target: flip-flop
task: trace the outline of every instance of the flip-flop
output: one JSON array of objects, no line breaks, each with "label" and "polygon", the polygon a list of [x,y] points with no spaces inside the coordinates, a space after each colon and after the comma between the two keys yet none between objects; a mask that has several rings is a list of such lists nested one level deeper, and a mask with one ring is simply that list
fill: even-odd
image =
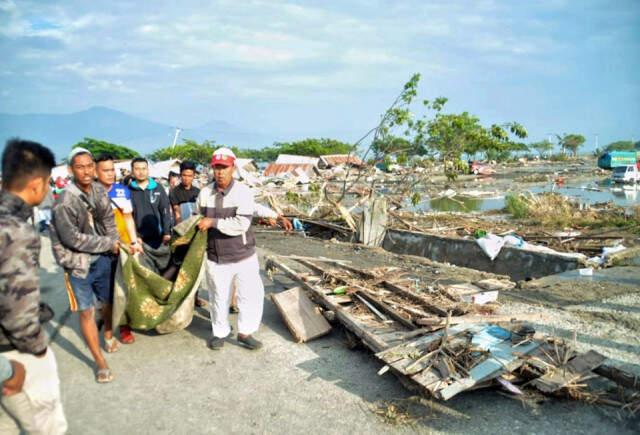
[{"label": "flip-flop", "polygon": [[112,337],[108,339],[106,338],[104,339],[105,343],[105,344],[104,348],[107,353],[113,353],[119,350],[119,344],[115,337]]},{"label": "flip-flop", "polygon": [[113,381],[113,375],[110,369],[111,368],[105,368],[101,369],[98,369],[96,373],[96,382],[99,383],[109,383]]}]

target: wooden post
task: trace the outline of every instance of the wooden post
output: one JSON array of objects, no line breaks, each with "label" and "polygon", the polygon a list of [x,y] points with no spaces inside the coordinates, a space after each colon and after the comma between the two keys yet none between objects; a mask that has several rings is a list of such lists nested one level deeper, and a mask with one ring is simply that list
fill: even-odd
[{"label": "wooden post", "polygon": [[377,247],[382,245],[386,230],[387,222],[387,203],[385,198],[371,198],[364,206],[359,228],[359,242],[369,246]]}]

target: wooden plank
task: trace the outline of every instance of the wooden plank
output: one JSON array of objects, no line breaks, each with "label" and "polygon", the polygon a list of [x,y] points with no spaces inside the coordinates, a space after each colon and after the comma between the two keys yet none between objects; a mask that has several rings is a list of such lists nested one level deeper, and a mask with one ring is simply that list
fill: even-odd
[{"label": "wooden plank", "polygon": [[326,297],[335,303],[343,305],[350,304],[354,303],[350,295],[336,295],[330,294],[326,296]]},{"label": "wooden plank", "polygon": [[300,287],[295,287],[288,290],[278,293],[271,294],[271,298],[282,316],[288,328],[292,334],[296,342],[301,343],[306,342],[331,332],[331,326]]},{"label": "wooden plank", "polygon": [[486,291],[476,285],[469,283],[460,283],[451,285],[443,286],[445,290],[451,293],[464,302],[481,305],[489,302],[493,302],[497,300],[499,292],[498,290],[492,290]]},{"label": "wooden plank", "polygon": [[532,381],[531,384],[541,391],[547,393],[551,393],[559,390],[571,383],[577,381],[590,371],[600,366],[607,359],[602,355],[592,350],[576,356],[563,366],[558,367],[550,370],[542,376]]},{"label": "wooden plank", "polygon": [[[398,372],[405,375],[411,375],[407,371],[407,367],[414,363],[417,358],[426,352],[438,340],[444,335],[444,330],[440,330],[408,342],[402,343],[396,346],[391,347],[385,351],[377,353],[376,356],[384,362],[392,367]],[[481,330],[487,325],[458,325],[449,328],[448,334],[451,339],[452,345],[458,342],[458,339],[454,336],[466,333],[473,333]],[[419,372],[427,367],[426,363],[417,368]],[[467,340],[463,336],[459,340]]]},{"label": "wooden plank", "polygon": [[348,329],[361,339],[367,346],[375,352],[381,351],[389,347],[387,343],[377,337],[361,326],[358,320],[341,306],[327,299],[324,290],[311,285],[303,280],[295,271],[281,261],[275,256],[267,256],[266,260],[275,266],[284,274],[291,279],[299,283],[301,287],[309,291],[326,309],[334,311],[338,320]]},{"label": "wooden plank", "polygon": [[606,357],[599,353],[593,350],[589,350],[589,351],[583,354],[579,355],[574,358],[567,364],[567,368],[572,371],[576,373],[586,373],[600,366],[606,359]]},{"label": "wooden plank", "polygon": [[[491,323],[521,321],[543,321],[548,319],[548,316],[542,313],[523,313],[525,314],[507,315],[468,315],[451,317],[451,321],[450,324],[466,324]],[[426,318],[422,319],[417,319],[416,324],[424,326],[437,326],[444,327],[447,319],[436,318]]]},{"label": "wooden plank", "polygon": [[625,387],[640,390],[640,376],[638,376],[615,367],[608,365],[604,364],[599,367],[593,370],[593,371],[599,375],[607,378]]},{"label": "wooden plank", "polygon": [[383,281],[383,286],[422,305],[431,311],[439,315],[440,316],[445,317],[448,315],[447,311],[433,304],[425,298],[414,292],[406,288],[393,283],[388,281]]},{"label": "wooden plank", "polygon": [[485,290],[490,291],[497,290],[501,291],[513,289],[515,287],[515,283],[507,280],[499,280],[494,278],[490,278],[479,281],[474,282],[475,285]]},{"label": "wooden plank", "polygon": [[494,378],[505,372],[509,372],[515,370],[526,362],[517,355],[527,354],[533,351],[541,345],[537,342],[528,342],[521,345],[512,346],[511,340],[498,337],[490,334],[488,329],[474,336],[472,340],[473,345],[487,350],[491,353],[488,358],[471,369],[468,377],[456,381],[436,392],[436,396],[444,400],[447,400],[461,392],[469,389],[480,383],[485,382]]},{"label": "wooden plank", "polygon": [[406,328],[410,330],[416,330],[417,326],[414,325],[412,321],[407,319],[391,307],[385,303],[371,295],[369,292],[360,291],[357,294],[361,295],[365,299],[378,308],[385,312],[393,319],[402,325]]},{"label": "wooden plank", "polygon": [[409,320],[404,317],[394,309],[374,296],[372,291],[352,280],[345,278],[326,268],[322,268],[310,261],[297,259],[297,261],[313,270],[326,276],[330,277],[351,287],[355,287],[359,289],[355,294],[370,309],[383,320],[385,320],[376,309],[381,311],[406,328],[412,330],[418,329],[410,320]]}]

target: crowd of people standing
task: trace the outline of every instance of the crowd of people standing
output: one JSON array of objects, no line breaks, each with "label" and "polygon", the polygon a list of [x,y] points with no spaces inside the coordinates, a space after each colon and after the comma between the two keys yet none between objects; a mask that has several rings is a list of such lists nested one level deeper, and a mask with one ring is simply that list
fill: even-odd
[{"label": "crowd of people standing", "polygon": [[[149,162],[141,157],[131,161],[131,178],[117,183],[113,157],[108,155],[93,156],[88,149],[74,148],[67,158],[71,180],[57,196],[52,207],[50,233],[54,257],[63,269],[70,310],[78,313],[81,333],[95,362],[95,378],[98,383],[111,383],[115,377],[103,354],[117,351],[121,343],[130,344],[136,340],[130,326],[112,324],[114,277],[121,249],[135,256],[169,247],[172,226],[196,215],[201,216],[197,224],[198,230],[207,232],[206,271],[212,332],[207,344],[210,349],[220,350],[232,332],[229,322],[229,312],[239,312],[237,342],[254,351],[263,345],[255,336],[262,319],[264,292],[251,224],[254,216],[265,218],[273,225],[278,224],[288,231],[292,225],[286,218],[255,202],[250,188],[234,178],[235,155],[228,147],[215,150],[211,162],[212,181],[201,189],[193,183],[197,173],[195,163],[184,161],[180,166],[180,182],[167,193],[162,185],[149,176]],[[3,386],[0,414],[0,434],[21,430],[40,433],[64,433],[67,426],[61,403],[56,361],[43,325],[52,315],[47,306],[41,303],[38,277],[40,237],[27,222],[33,211],[48,195],[55,158],[49,149],[35,142],[13,139],[7,143],[2,156],[3,185],[0,192],[0,380]],[[103,330],[103,346],[99,338]],[[97,322],[96,310],[101,313]],[[119,335],[113,332],[119,326]]]}]

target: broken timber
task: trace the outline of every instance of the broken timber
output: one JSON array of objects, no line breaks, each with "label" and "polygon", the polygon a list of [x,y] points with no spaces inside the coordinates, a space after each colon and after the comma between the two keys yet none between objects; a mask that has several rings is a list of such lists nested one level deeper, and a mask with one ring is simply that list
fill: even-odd
[{"label": "broken timber", "polygon": [[[331,312],[331,316],[362,341],[385,365],[378,373],[393,372],[405,386],[442,400],[447,400],[462,392],[494,385],[501,385],[514,394],[521,394],[523,386],[533,387],[547,394],[565,393],[570,397],[585,397],[585,381],[599,374],[614,381],[621,387],[638,388],[638,377],[606,365],[605,357],[593,351],[578,354],[563,340],[538,334],[530,327],[517,322],[544,320],[544,316],[534,315],[513,316],[479,315],[473,304],[458,302],[455,294],[447,296],[447,285],[431,285],[428,292],[419,293],[391,280],[388,270],[361,270],[334,260],[308,257],[286,258],[312,271],[312,273],[298,272],[282,260],[287,257],[267,256],[267,270],[278,269],[301,286],[315,302]],[[620,403],[600,396],[597,401],[605,404]],[[497,283],[487,283],[485,288],[493,288]],[[433,317],[424,317],[427,311],[437,315]],[[403,275],[396,269],[391,269],[395,275]],[[518,388],[513,384],[525,383]]]},{"label": "broken timber", "polygon": [[318,312],[318,308],[311,302],[305,292],[299,287],[295,287],[288,290],[278,293],[271,294],[271,298],[284,319],[296,342],[302,343],[331,332],[331,326],[323,316]]}]

